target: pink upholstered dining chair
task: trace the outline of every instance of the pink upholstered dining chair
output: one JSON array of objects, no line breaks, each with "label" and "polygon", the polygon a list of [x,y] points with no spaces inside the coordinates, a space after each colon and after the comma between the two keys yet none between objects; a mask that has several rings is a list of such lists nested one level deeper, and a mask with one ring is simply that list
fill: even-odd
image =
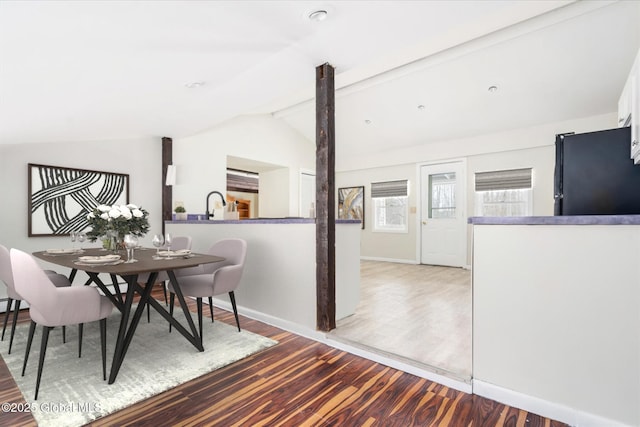
[{"label": "pink upholstered dining chair", "polygon": [[[228,293],[232,306],[239,333],[241,332],[234,291],[238,287],[243,272],[247,249],[247,241],[240,239],[224,239],[217,242],[210,247],[206,253],[226,258],[223,262],[201,265],[194,269],[190,269],[190,272],[197,272],[198,274],[185,275],[185,272],[179,273],[178,278],[181,290],[184,296],[195,297],[197,302],[200,337],[202,341],[202,297],[208,297],[212,320],[213,322],[213,313],[212,296]],[[168,287],[171,294],[170,301],[170,312],[173,313],[175,294],[173,286],[169,282]]]},{"label": "pink upholstered dining chair", "polygon": [[[4,318],[1,340],[4,340],[5,333],[8,319],[11,312],[11,305],[15,302],[13,319],[11,328],[8,354],[11,353],[20,306],[23,299],[15,290],[9,250],[4,246],[0,244],[0,280],[4,282],[7,288],[7,305]],[[44,270],[50,281],[57,287],[71,286],[71,284],[66,276],[59,274],[51,270]],[[63,331],[63,342],[65,336]]]},{"label": "pink upholstered dining chair", "polygon": [[49,279],[46,274],[31,255],[16,249],[11,249],[10,254],[15,289],[30,305],[29,313],[31,321],[22,372],[24,377],[36,324],[42,325],[43,330],[34,399],[37,400],[48,339],[50,330],[57,326],[79,324],[80,347],[81,349],[82,327],[83,323],[100,320],[100,327],[103,379],[106,379],[106,318],[111,314],[113,306],[109,299],[100,295],[96,288],[85,286],[56,287]]}]

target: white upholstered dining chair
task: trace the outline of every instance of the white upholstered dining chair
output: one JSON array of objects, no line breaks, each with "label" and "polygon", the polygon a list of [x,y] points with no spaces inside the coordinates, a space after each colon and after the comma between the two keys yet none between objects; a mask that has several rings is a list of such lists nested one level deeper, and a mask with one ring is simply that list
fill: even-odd
[{"label": "white upholstered dining chair", "polygon": [[56,287],[31,255],[16,249],[11,249],[10,254],[15,290],[29,303],[31,322],[22,370],[22,376],[24,376],[36,324],[42,325],[42,336],[34,399],[37,400],[50,329],[59,326],[78,324],[81,350],[82,327],[84,323],[100,320],[100,326],[103,379],[106,379],[106,318],[111,314],[113,306],[109,299],[100,295],[96,288],[85,286],[78,286]]},{"label": "white upholstered dining chair", "polygon": [[[15,289],[9,250],[4,246],[0,244],[0,281],[5,283],[7,290],[7,305],[4,318],[1,340],[4,340],[6,330],[7,322],[11,312],[12,305],[15,303],[10,335],[8,354],[12,352],[12,346],[21,303],[23,299]],[[51,282],[57,287],[71,286],[71,284],[66,276],[57,273],[51,270],[44,270]],[[63,342],[65,336],[63,330]]]},{"label": "white upholstered dining chair", "polygon": [[[189,271],[197,274],[186,275],[182,271],[178,276],[180,288],[184,296],[195,297],[197,302],[200,337],[202,341],[202,298],[208,297],[212,320],[213,322],[213,313],[212,296],[228,293],[237,325],[238,331],[241,331],[234,292],[240,283],[244,267],[247,250],[247,244],[245,240],[239,239],[223,239],[212,245],[207,252],[208,254],[222,257],[226,260],[217,263],[202,265]],[[171,294],[170,301],[170,312],[173,312],[175,293],[173,286],[169,282],[168,287]]]}]

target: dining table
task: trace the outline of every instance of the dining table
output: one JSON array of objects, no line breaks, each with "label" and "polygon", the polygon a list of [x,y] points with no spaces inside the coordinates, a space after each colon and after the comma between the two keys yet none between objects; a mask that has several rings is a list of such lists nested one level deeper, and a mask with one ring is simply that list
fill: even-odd
[{"label": "dining table", "polygon": [[[161,253],[151,248],[137,248],[134,252],[135,262],[125,262],[126,251],[109,252],[99,248],[35,251],[33,256],[44,261],[71,269],[69,280],[73,283],[78,271],[84,271],[89,277],[85,285],[95,284],[122,314],[119,327],[108,383],[111,384],[115,381],[141,317],[147,304],[152,307],[199,351],[204,351],[201,338],[192,317],[180,287],[177,270],[205,264],[221,262],[225,260],[223,257],[186,251],[165,251]],[[155,299],[150,296],[159,272],[166,271],[181,307],[187,323],[186,327],[182,324]],[[111,280],[111,287],[100,278],[100,274],[108,274]],[[140,296],[137,306],[132,314],[135,293]],[[138,283],[138,277],[143,274],[148,278],[144,283]],[[121,288],[118,276],[122,278],[126,284],[126,290]]]}]

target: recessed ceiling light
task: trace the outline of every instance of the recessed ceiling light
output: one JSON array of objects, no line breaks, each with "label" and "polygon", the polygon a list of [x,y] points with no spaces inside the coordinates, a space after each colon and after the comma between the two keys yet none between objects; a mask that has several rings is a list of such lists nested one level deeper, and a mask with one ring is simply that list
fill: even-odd
[{"label": "recessed ceiling light", "polygon": [[371,120],[367,119],[364,120],[365,124],[371,124]]},{"label": "recessed ceiling light", "polygon": [[325,10],[316,10],[309,13],[308,18],[309,20],[319,22],[325,20],[328,14],[329,13]]},{"label": "recessed ceiling light", "polygon": [[416,107],[420,110],[424,110],[426,107],[423,105],[421,104]]},{"label": "recessed ceiling light", "polygon": [[498,87],[494,85],[493,85],[488,88],[488,90],[489,92],[494,93],[498,90]]},{"label": "recessed ceiling light", "polygon": [[203,81],[196,81],[194,82],[186,83],[184,86],[190,89],[199,88],[205,85],[207,83]]}]

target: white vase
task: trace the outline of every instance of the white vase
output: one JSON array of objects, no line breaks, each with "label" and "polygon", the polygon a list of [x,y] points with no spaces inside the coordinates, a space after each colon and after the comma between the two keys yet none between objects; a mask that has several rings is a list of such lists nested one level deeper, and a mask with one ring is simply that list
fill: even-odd
[{"label": "white vase", "polygon": [[188,218],[188,216],[186,212],[182,213],[177,213],[175,214],[176,220],[182,221],[183,220],[187,220]]}]

